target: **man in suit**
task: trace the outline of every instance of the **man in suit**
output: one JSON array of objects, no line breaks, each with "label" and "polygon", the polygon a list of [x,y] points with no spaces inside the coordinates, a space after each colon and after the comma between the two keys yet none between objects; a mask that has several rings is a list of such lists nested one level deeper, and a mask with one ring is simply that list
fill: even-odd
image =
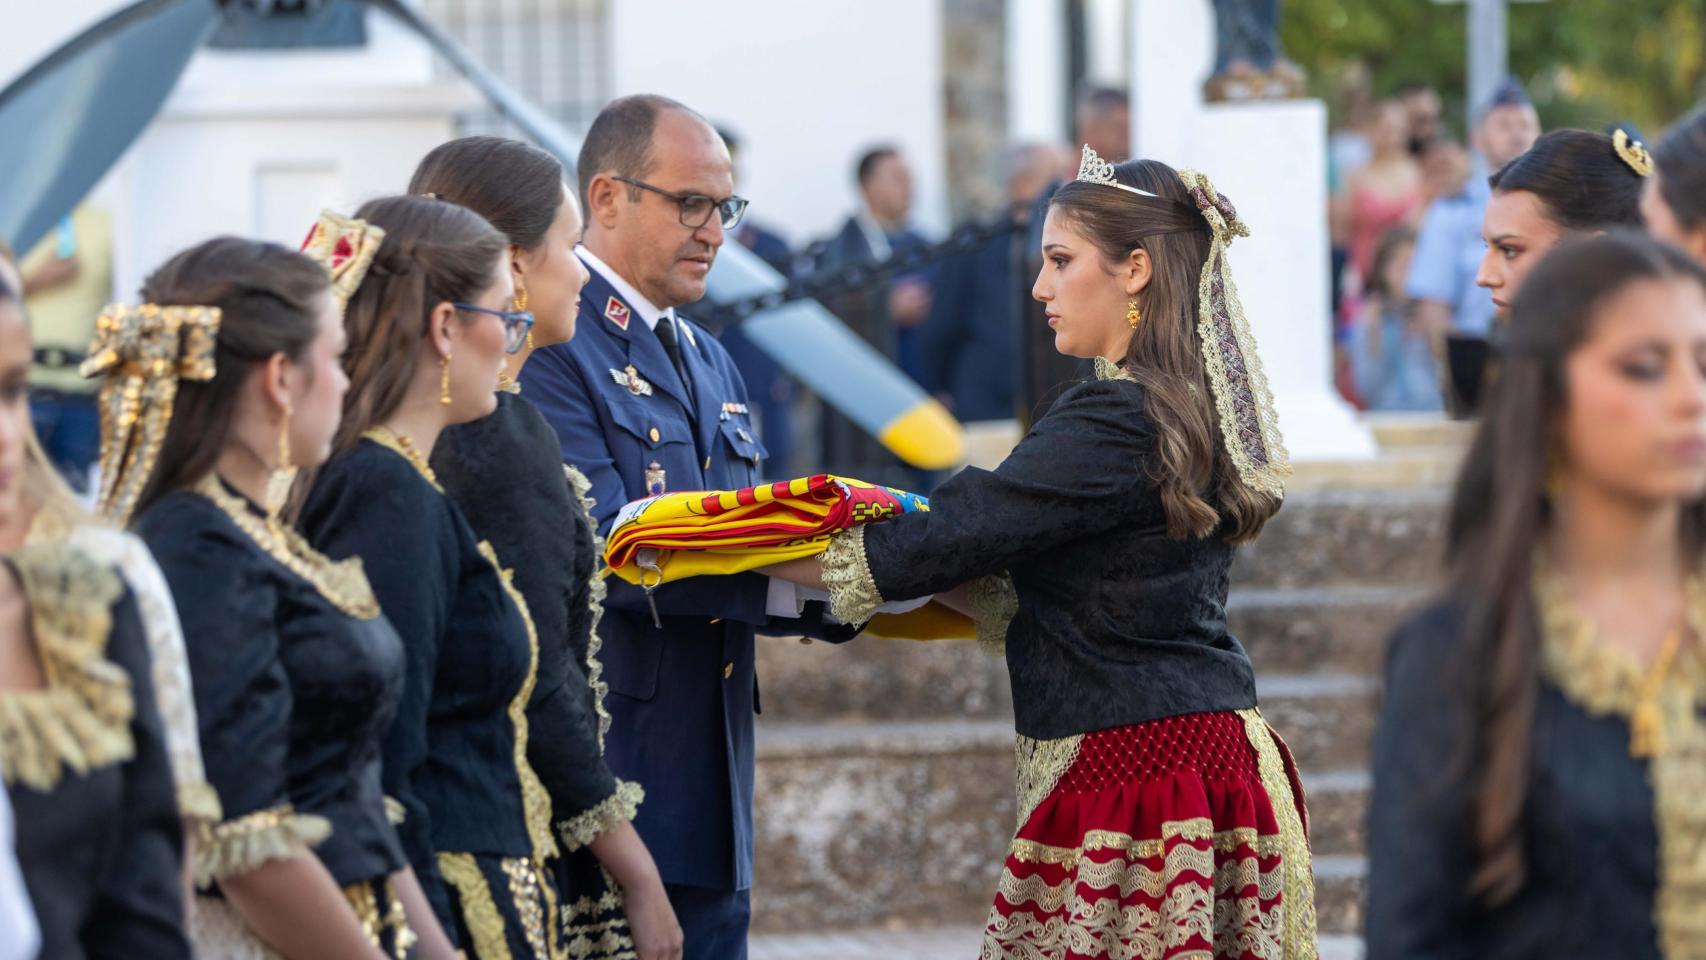
[{"label": "man in suit", "polygon": [[[676,307],[699,300],[718,249],[744,213],[745,200],[734,197],[729,152],[700,115],[668,98],[641,94],[612,101],[591,125],[578,159],[579,186],[588,224],[578,254],[589,269],[573,341],[536,351],[519,380],[558,434],[563,458],[590,478],[599,532],[607,533],[616,511],[632,500],[672,490],[734,489],[755,483],[765,452],[750,423],[747,389],[726,352],[712,336],[677,313]],[[651,593],[612,578],[601,628],[611,724],[606,759],[619,777],[641,783],[648,793],[634,824],[653,853],[685,936],[685,958],[735,960],[745,957],[752,870],[753,717],[759,705],[754,666],[754,634],[759,627],[847,640],[854,630],[822,626],[820,604],[801,622],[792,587],[755,574],[674,582]]]}]

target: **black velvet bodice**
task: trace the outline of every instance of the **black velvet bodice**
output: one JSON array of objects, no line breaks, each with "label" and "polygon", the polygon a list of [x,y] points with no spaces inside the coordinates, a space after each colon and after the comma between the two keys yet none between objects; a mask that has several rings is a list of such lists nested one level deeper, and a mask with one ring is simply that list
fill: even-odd
[{"label": "black velvet bodice", "polygon": [[[403,651],[398,636],[383,616],[363,620],[343,612],[312,585],[271,556],[217,505],[197,492],[179,491],[162,498],[135,521],[134,528],[153,552],[171,588],[182,621],[195,695],[204,762],[227,822],[289,803],[297,813],[326,817],[333,831],[314,851],[341,885],[383,878],[408,862],[384,808],[380,745],[402,695]],[[263,514],[243,501],[257,519]]]},{"label": "black velvet bodice", "polygon": [[1225,610],[1232,546],[1219,536],[1169,538],[1158,487],[1152,478],[1157,454],[1140,384],[1124,378],[1083,382],[1064,394],[995,471],[969,467],[936,489],[929,510],[864,527],[866,558],[881,597],[895,601],[943,591],[979,577],[1007,572],[1017,593],[1018,607],[1005,635],[1018,734],[1044,740],[1189,713],[1246,709],[1256,704],[1253,671],[1245,650],[1227,630]]}]

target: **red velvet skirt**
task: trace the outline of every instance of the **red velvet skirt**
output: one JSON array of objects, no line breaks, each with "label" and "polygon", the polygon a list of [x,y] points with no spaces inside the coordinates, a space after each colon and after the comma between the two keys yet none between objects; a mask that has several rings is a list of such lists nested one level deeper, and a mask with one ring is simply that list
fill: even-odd
[{"label": "red velvet skirt", "polygon": [[1313,888],[1303,793],[1289,752],[1256,710],[1186,715],[1050,741],[1019,740],[1020,823],[1002,871],[982,949],[983,960],[1029,960],[1271,958],[1314,960],[1316,948]]}]

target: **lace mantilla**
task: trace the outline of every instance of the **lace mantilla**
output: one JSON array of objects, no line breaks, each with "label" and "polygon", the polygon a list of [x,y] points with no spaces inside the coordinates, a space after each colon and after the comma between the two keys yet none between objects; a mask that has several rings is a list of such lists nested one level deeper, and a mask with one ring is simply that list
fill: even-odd
[{"label": "lace mantilla", "polygon": [[244,499],[228,492],[216,476],[210,473],[195,485],[194,492],[211,501],[262,551],[314,587],[319,594],[346,615],[359,620],[373,620],[382,612],[358,556],[334,562],[313,548],[298,532],[282,521],[257,517]]},{"label": "lace mantilla", "polygon": [[604,555],[604,538],[598,534],[594,511],[597,502],[590,496],[591,481],[575,467],[565,463],[563,467],[566,478],[583,511],[592,534],[591,543],[594,555],[594,566],[588,589],[589,628],[586,656],[586,677],[593,694],[593,701],[598,723],[598,744],[602,755],[604,751],[605,739],[613,719],[604,705],[609,685],[602,679],[603,667],[598,655],[601,651],[603,641],[598,631],[604,615],[604,602],[608,593]]},{"label": "lace mantilla", "polygon": [[866,527],[858,526],[833,535],[820,559],[824,581],[830,595],[831,613],[845,624],[863,624],[872,618],[883,601],[869,566],[864,545]]},{"label": "lace mantilla", "polygon": [[987,654],[999,657],[1005,655],[1007,634],[1010,624],[1018,609],[1018,597],[1010,576],[1005,573],[983,577],[971,582],[968,587],[969,599],[973,609],[977,643]]},{"label": "lace mantilla", "polygon": [[222,823],[206,825],[198,832],[193,853],[193,877],[198,887],[207,888],[220,879],[249,872],[270,861],[287,859],[304,854],[331,835],[331,824],[323,817],[296,813],[291,804],[282,805],[258,811]]},{"label": "lace mantilla", "polygon": [[19,784],[44,793],[55,788],[67,771],[77,775],[132,759],[135,747],[130,727],[135,707],[129,675],[105,656],[111,628],[111,608],[124,591],[118,576],[85,554],[61,543],[26,546],[10,558],[27,599],[37,652],[45,678],[44,688],[0,693],[0,767],[6,784]]},{"label": "lace mantilla", "polygon": [[[1699,644],[1706,643],[1706,600],[1698,576],[1692,578],[1684,610],[1697,644],[1678,658],[1657,691],[1658,738],[1647,768],[1654,795],[1654,821],[1658,836],[1659,881],[1655,905],[1655,921],[1664,957],[1706,957],[1706,883],[1706,722],[1699,712],[1706,707],[1706,658]],[[1542,565],[1537,565],[1535,588],[1543,629],[1543,668],[1548,679],[1573,702],[1594,716],[1617,716],[1628,722],[1640,705],[1647,672],[1631,655],[1599,638],[1593,626],[1569,600],[1563,582]]]},{"label": "lace mantilla", "polygon": [[637,783],[618,780],[615,791],[603,801],[573,818],[558,822],[557,828],[564,850],[572,851],[588,845],[619,824],[632,821],[645,797],[644,789]]}]

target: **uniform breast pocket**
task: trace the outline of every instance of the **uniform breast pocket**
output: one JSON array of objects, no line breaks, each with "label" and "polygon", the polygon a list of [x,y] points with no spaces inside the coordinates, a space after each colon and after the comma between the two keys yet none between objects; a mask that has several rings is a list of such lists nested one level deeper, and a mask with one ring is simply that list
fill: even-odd
[{"label": "uniform breast pocket", "polygon": [[731,420],[725,420],[719,424],[731,465],[738,474],[740,467],[744,466],[751,474],[747,485],[757,478],[761,462],[767,455],[767,451],[758,439],[750,426]]},{"label": "uniform breast pocket", "polygon": [[[685,413],[665,398],[654,397],[649,400],[606,397],[606,405],[611,419],[626,443],[611,445],[617,468],[629,493],[639,495],[697,488],[700,473],[695,468],[692,435]],[[652,481],[659,480],[660,470],[663,490],[654,490]]]}]

